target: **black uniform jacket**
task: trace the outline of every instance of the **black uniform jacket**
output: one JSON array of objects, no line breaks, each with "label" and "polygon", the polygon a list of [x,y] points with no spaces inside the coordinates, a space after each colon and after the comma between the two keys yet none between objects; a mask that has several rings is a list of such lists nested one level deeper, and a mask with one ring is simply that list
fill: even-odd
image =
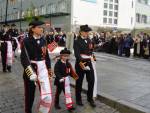
[{"label": "black uniform jacket", "polygon": [[[39,39],[35,39],[32,37],[27,37],[29,38],[25,38],[22,43],[21,48],[21,55],[20,55],[22,66],[23,64],[24,70],[27,66],[31,65],[31,61],[30,63],[31,60],[36,61],[46,60],[45,61],[45,62],[48,70],[49,69],[51,68],[51,61],[49,56],[48,51],[46,47],[46,42],[44,38],[42,37]],[[33,68],[35,72],[36,70],[36,65],[34,64],[32,64],[32,68]]]},{"label": "black uniform jacket", "polygon": [[86,39],[82,39],[80,35],[79,37],[78,35],[77,40],[75,40],[74,45],[74,51],[76,59],[77,62],[84,61],[81,57],[80,55],[82,54],[91,55],[92,55],[93,47],[92,41],[88,38]]},{"label": "black uniform jacket", "polygon": [[[0,50],[2,51],[6,51],[7,49],[7,42],[5,41],[11,41],[11,43],[17,42],[15,41],[16,40],[12,38],[11,33],[12,32],[8,31],[5,33],[3,29],[0,34],[0,41],[2,41],[1,44]],[[14,46],[13,44],[12,46]]]},{"label": "black uniform jacket", "polygon": [[64,63],[59,59],[56,63],[54,67],[54,72],[56,77],[54,83],[54,85],[62,85],[64,84],[59,82],[61,81],[58,81],[64,77],[71,76],[71,64],[69,63],[70,62]]}]

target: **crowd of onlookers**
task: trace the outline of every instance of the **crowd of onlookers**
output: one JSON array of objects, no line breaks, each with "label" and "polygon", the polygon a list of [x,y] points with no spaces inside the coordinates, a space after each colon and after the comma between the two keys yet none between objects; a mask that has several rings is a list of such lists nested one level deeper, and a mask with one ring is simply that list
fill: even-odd
[{"label": "crowd of onlookers", "polygon": [[[104,32],[100,33],[96,33],[94,32],[89,35],[91,38],[95,46],[95,51],[101,51],[122,56],[130,57],[131,53],[132,52],[134,57],[140,57],[148,59],[150,56],[150,36],[147,34],[142,32],[134,36],[133,36],[129,33],[111,33],[108,34]],[[132,49],[133,51],[131,51]]]},{"label": "crowd of onlookers", "polygon": [[[100,32],[101,33],[95,32],[90,32],[89,35],[89,37],[92,41],[94,45],[94,51],[99,52],[104,52],[121,56],[130,57],[132,52],[134,57],[139,57],[148,59],[150,56],[150,36],[147,34],[142,32],[134,36],[129,33],[122,33]],[[45,32],[44,34],[48,44],[54,41],[58,43],[59,46],[65,46],[66,44],[67,33],[60,31],[61,32],[54,31],[50,31],[52,32]],[[76,38],[78,34],[75,34],[74,32],[74,39]]]}]

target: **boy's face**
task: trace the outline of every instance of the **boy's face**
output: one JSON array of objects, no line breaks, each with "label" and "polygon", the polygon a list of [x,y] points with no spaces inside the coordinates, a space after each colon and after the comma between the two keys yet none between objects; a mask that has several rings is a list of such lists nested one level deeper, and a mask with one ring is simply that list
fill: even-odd
[{"label": "boy's face", "polygon": [[69,60],[70,56],[69,54],[63,54],[62,53],[61,58],[63,61]]}]

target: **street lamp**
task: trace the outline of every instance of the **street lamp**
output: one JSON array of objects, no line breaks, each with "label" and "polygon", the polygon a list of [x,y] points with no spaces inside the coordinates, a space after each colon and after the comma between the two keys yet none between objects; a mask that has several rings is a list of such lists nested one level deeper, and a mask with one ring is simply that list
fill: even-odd
[{"label": "street lamp", "polygon": [[22,17],[22,0],[20,2],[20,33],[22,29],[22,21],[21,23],[22,19],[21,21]]},{"label": "street lamp", "polygon": [[6,13],[5,20],[5,24],[7,24],[7,20],[8,8],[8,0],[6,0]]},{"label": "street lamp", "polygon": [[22,19],[21,21],[22,18],[22,0],[19,2],[21,2],[20,5],[21,7],[19,8],[12,8],[18,10],[19,10],[19,20],[20,18],[19,24],[20,32],[22,29]]}]

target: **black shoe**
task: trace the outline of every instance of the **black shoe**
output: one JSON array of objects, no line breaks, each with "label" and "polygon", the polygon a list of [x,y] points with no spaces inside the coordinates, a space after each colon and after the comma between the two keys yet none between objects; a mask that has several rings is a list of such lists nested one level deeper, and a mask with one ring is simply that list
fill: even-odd
[{"label": "black shoe", "polygon": [[96,107],[96,105],[94,101],[92,100],[90,101],[88,101],[91,107],[94,107],[92,108]]},{"label": "black shoe", "polygon": [[71,110],[75,110],[75,107],[72,106],[73,107],[69,109]]},{"label": "black shoe", "polygon": [[6,73],[7,71],[3,69],[3,72]]},{"label": "black shoe", "polygon": [[58,105],[55,105],[55,109],[60,109],[62,108]]},{"label": "black shoe", "polygon": [[84,106],[83,105],[82,101],[76,101],[76,104],[80,106]]},{"label": "black shoe", "polygon": [[11,72],[11,67],[9,65],[7,68],[8,72]]},{"label": "black shoe", "polygon": [[11,69],[9,69],[8,72],[11,72]]},{"label": "black shoe", "polygon": [[69,112],[72,112],[76,109],[73,107],[68,109]]}]

